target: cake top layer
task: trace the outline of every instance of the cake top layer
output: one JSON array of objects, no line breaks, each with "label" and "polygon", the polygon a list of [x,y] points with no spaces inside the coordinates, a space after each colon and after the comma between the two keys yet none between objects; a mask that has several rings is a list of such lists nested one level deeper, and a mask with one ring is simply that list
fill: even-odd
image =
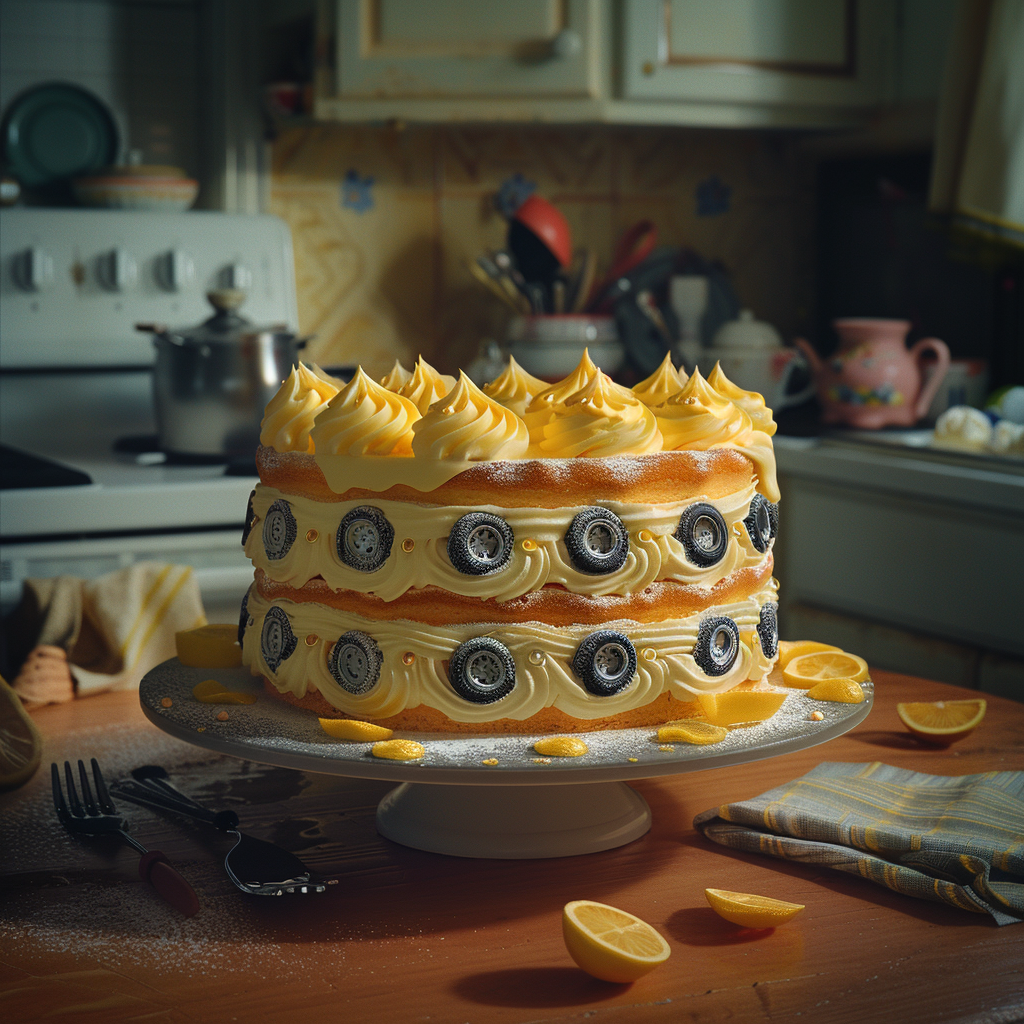
[{"label": "cake top layer", "polygon": [[733,448],[749,458],[757,471],[760,490],[771,500],[778,500],[771,435],[776,427],[762,397],[733,385],[717,364],[707,380],[696,369],[690,377],[674,369],[668,355],[655,373],[632,389],[616,384],[584,353],[577,368],[563,380],[550,386],[526,373],[512,359],[498,379],[480,389],[462,372],[458,380],[440,374],[421,358],[411,373],[398,363],[378,384],[359,369],[347,385],[303,364],[293,370],[267,408],[261,430],[261,444],[278,452],[312,454],[330,487],[338,494],[357,486],[378,492],[401,483],[425,493],[479,464],[505,461],[643,456],[665,451],[706,451],[713,448]]}]

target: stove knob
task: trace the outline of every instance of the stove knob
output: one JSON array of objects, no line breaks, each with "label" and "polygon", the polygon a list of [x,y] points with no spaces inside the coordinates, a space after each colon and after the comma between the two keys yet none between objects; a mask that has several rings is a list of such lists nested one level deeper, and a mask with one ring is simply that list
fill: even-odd
[{"label": "stove knob", "polygon": [[31,292],[38,292],[47,288],[53,283],[54,275],[54,266],[52,257],[39,247],[33,246],[17,254],[14,260],[12,269],[15,282],[20,289]]},{"label": "stove knob", "polygon": [[174,292],[183,290],[195,280],[195,266],[191,256],[179,249],[173,249],[166,252],[159,257],[156,266],[157,280],[163,289]]},{"label": "stove knob", "polygon": [[104,288],[111,291],[124,291],[136,283],[138,276],[138,267],[136,262],[125,249],[118,247],[104,254],[99,261],[98,268],[100,281]]},{"label": "stove knob", "polygon": [[252,272],[246,265],[236,262],[225,267],[220,274],[223,287],[246,291],[252,286]]}]

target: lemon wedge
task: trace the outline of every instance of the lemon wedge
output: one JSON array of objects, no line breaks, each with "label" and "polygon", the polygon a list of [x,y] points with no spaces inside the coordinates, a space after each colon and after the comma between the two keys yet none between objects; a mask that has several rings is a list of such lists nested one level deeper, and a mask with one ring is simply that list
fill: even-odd
[{"label": "lemon wedge", "polygon": [[950,701],[897,703],[897,712],[905,727],[918,737],[937,745],[948,745],[968,735],[982,720],[986,714],[987,703],[983,698]]},{"label": "lemon wedge", "polygon": [[809,653],[813,653],[825,651],[840,651],[839,647],[815,641],[804,640],[800,641],[779,641],[778,648],[778,667],[784,669],[793,658]]},{"label": "lemon wedge", "polygon": [[705,888],[705,894],[709,904],[716,913],[727,921],[745,927],[756,929],[770,928],[784,923],[804,909],[805,905],[791,903],[762,896],[710,888]]},{"label": "lemon wedge", "polygon": [[585,972],[602,980],[620,983],[631,983],[666,961],[672,951],[665,939],[651,926],[636,916],[608,905],[587,900],[577,900],[565,905],[562,918],[564,942],[571,957]]},{"label": "lemon wedge", "polygon": [[221,623],[201,626],[193,629],[176,632],[175,641],[178,660],[184,665],[192,667],[215,668],[228,668],[240,666],[242,662],[242,652],[237,642],[237,625]]},{"label": "lemon wedge", "polygon": [[824,680],[813,685],[807,691],[807,696],[815,700],[854,704],[864,702],[865,694],[859,682],[849,679],[836,678]]},{"label": "lemon wedge", "polygon": [[868,678],[868,665],[861,657],[842,651],[832,650],[807,653],[794,657],[783,670],[783,681],[790,687],[806,689],[823,680],[841,678],[860,682]]}]

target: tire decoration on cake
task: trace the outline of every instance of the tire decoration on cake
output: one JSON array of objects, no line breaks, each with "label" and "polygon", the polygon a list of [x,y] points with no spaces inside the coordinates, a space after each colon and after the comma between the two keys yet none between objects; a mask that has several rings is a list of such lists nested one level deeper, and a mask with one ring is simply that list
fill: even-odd
[{"label": "tire decoration on cake", "polygon": [[764,684],[777,656],[777,586],[771,574],[778,515],[771,415],[759,397],[734,387],[717,368],[710,379],[676,371],[667,358],[657,372],[631,390],[615,384],[585,356],[573,374],[549,387],[514,364],[482,390],[464,376],[446,379],[421,359],[413,371],[392,372],[379,385],[360,370],[346,385],[310,367],[298,366],[266,409],[257,459],[260,480],[246,514],[245,549],[257,572],[238,619],[244,661],[274,694],[321,714],[351,716],[410,731],[546,733],[657,724],[693,713],[698,695]]}]

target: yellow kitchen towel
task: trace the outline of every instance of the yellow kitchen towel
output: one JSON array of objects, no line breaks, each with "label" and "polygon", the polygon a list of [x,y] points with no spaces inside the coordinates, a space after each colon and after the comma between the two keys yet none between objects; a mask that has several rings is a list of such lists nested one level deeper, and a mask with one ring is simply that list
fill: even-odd
[{"label": "yellow kitchen towel", "polygon": [[1024,921],[1024,771],[1005,771],[955,777],[927,775],[875,762],[869,764],[824,762],[802,777],[750,800],[722,805],[696,816],[694,826],[709,839],[732,848],[854,873],[905,895],[941,902],[976,913],[989,913],[999,925]]},{"label": "yellow kitchen towel", "polygon": [[191,567],[152,562],[140,562],[90,581],[66,575],[51,579],[25,581],[22,601],[14,616],[20,630],[35,636],[34,645],[53,645],[66,651],[79,696],[110,690],[135,689],[148,670],[175,655],[175,632],[204,624],[206,619],[197,582]]}]

